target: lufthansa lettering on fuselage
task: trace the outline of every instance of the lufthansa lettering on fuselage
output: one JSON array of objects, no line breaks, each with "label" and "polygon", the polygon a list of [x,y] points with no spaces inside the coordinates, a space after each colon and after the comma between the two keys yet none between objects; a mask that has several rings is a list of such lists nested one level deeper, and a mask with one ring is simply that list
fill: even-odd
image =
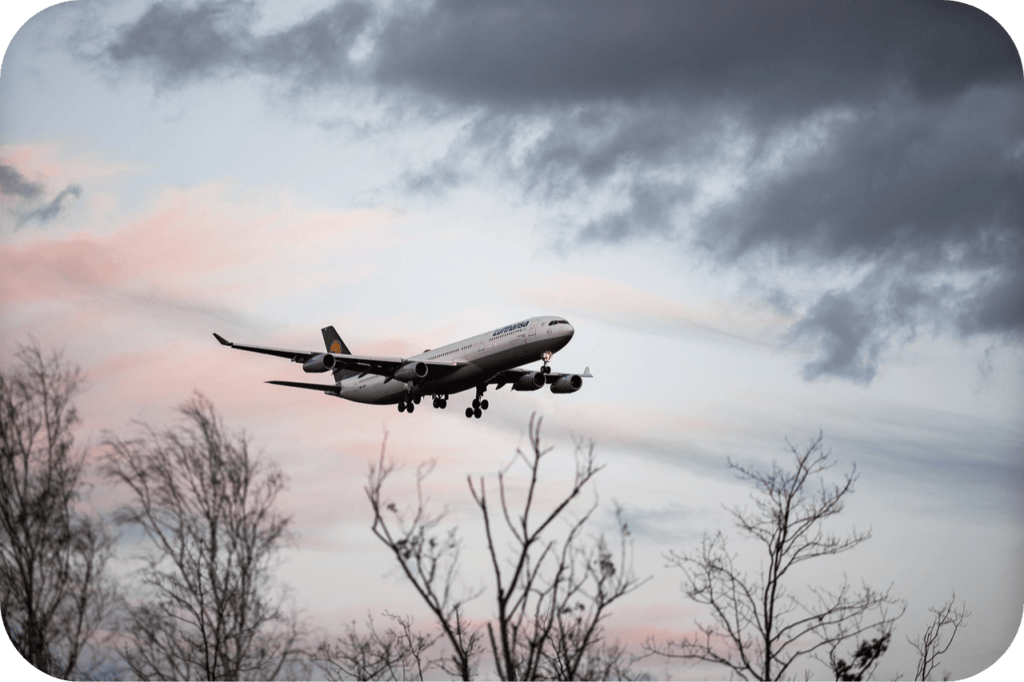
[{"label": "lufthansa lettering on fuselage", "polygon": [[498,336],[508,332],[520,329],[525,327],[529,325],[529,320],[525,320],[515,324],[511,325],[495,330],[492,336]]}]

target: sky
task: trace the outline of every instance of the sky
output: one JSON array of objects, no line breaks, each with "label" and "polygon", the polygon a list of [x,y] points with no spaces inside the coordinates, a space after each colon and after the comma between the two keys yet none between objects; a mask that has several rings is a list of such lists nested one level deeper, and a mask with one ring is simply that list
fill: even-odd
[{"label": "sky", "polygon": [[[11,39],[0,70],[0,359],[32,336],[80,365],[89,376],[78,439],[98,458],[104,433],[132,436],[142,423],[172,425],[176,408],[198,389],[291,480],[279,504],[296,534],[278,569],[305,621],[326,634],[384,609],[427,617],[371,532],[364,475],[387,433],[387,451],[410,472],[420,461],[437,460],[429,494],[473,548],[482,549],[465,476],[493,476],[524,443],[531,413],[544,416],[543,439],[557,448],[552,475],[566,472],[574,436],[592,439],[602,464],[595,531],[613,529],[612,503],[621,505],[633,531],[636,569],[651,581],[616,605],[607,629],[624,642],[685,634],[703,613],[684,598],[664,553],[696,549],[705,530],[730,529],[726,505],[748,503],[749,490],[727,470],[726,460],[766,466],[822,430],[842,472],[856,464],[860,480],[834,530],[872,528],[870,541],[810,576],[818,585],[836,585],[841,575],[891,589],[908,604],[878,675],[912,677],[915,659],[909,644],[954,589],[972,614],[940,666],[959,679],[985,670],[1006,650],[1021,625],[1024,581],[1024,111],[1019,18],[955,3],[488,3],[304,0],[299,2],[78,0],[44,9],[45,1],[2,10]],[[405,356],[542,313],[565,316],[577,332],[552,366],[594,375],[576,395],[495,392],[483,420],[464,419],[470,395],[453,396],[449,410],[404,414],[262,383],[308,378],[280,359],[229,352],[210,335],[266,346],[318,349],[321,327],[332,323],[354,353]],[[125,492],[95,478],[86,505],[104,515],[127,500]],[[725,671],[644,661],[652,675],[715,677]],[[126,537],[114,569],[130,582],[134,548]],[[467,585],[483,583],[486,566],[467,560]],[[473,603],[479,618],[491,613],[486,595]]]}]

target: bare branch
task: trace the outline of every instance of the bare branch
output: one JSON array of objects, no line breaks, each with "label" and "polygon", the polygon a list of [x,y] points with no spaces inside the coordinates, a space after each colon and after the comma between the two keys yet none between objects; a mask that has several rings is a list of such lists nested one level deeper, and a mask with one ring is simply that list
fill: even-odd
[{"label": "bare branch", "polygon": [[372,618],[368,615],[366,624],[367,634],[360,634],[354,622],[347,627],[344,637],[338,638],[333,645],[325,641],[320,643],[311,658],[324,672],[328,680],[422,680],[424,673],[430,666],[430,662],[425,660],[425,653],[437,640],[438,636],[428,636],[412,631],[412,618],[404,618],[384,612],[393,624],[382,633],[377,631]]},{"label": "bare branch", "polygon": [[933,615],[933,619],[922,635],[913,640],[907,639],[918,653],[919,657],[915,674],[915,680],[927,680],[938,664],[938,657],[946,653],[951,645],[958,630],[970,614],[966,609],[966,603],[961,601],[960,608],[955,608],[955,590],[948,601],[938,608],[929,608]]},{"label": "bare branch", "polygon": [[[828,652],[828,663],[848,675],[869,674],[888,647],[893,622],[904,613],[905,604],[891,596],[890,590],[880,592],[865,586],[857,593],[844,581],[835,592],[809,586],[810,599],[799,597],[790,592],[786,575],[794,565],[811,559],[848,552],[869,538],[871,533],[853,531],[842,537],[825,530],[824,523],[841,512],[857,478],[856,467],[831,486],[820,476],[834,465],[820,432],[803,450],[786,441],[794,468],[786,469],[773,462],[769,471],[727,462],[741,480],[753,484],[753,509],[734,507],[729,509],[740,533],[763,547],[764,565],[758,576],[752,578],[738,568],[722,533],[705,534],[700,549],[692,553],[669,552],[668,562],[684,573],[683,589],[688,598],[709,608],[712,621],[698,624],[697,634],[661,645],[650,639],[644,647],[650,653],[722,665],[743,679],[776,680],[792,674],[792,667],[807,656],[821,658],[820,652]],[[839,646],[860,641],[849,662],[837,655]],[[864,639],[870,632],[878,633],[874,639]]]},{"label": "bare branch", "polygon": [[[552,449],[541,446],[540,419],[530,418],[528,451],[518,450],[511,464],[498,473],[498,499],[502,510],[495,514],[485,479],[466,478],[470,494],[481,514],[495,587],[496,615],[486,626],[486,641],[491,649],[496,675],[502,679],[581,679],[581,675],[610,674],[629,678],[628,666],[634,661],[620,645],[606,646],[602,641],[602,625],[611,604],[646,582],[636,577],[632,564],[632,541],[621,511],[617,510],[619,544],[616,552],[603,537],[585,540],[583,530],[597,507],[596,494],[593,504],[572,519],[568,509],[601,468],[594,459],[593,444],[576,440],[574,477],[564,494],[546,506],[540,492],[541,464]],[[450,597],[456,581],[459,544],[453,529],[443,536],[436,530],[444,514],[429,514],[420,493],[415,511],[408,515],[383,496],[383,482],[394,472],[394,465],[385,458],[383,444],[379,461],[370,468],[366,492],[374,512],[373,532],[393,553],[407,578],[433,613],[452,649],[451,667],[440,666],[446,672],[468,679],[482,644],[481,629],[470,628],[462,621],[461,601],[452,603]],[[518,506],[509,493],[508,478],[513,466],[526,466],[527,477]],[[556,521],[564,522],[564,530],[558,533]]]},{"label": "bare branch", "polygon": [[452,650],[450,659],[442,659],[436,663],[445,673],[467,680],[471,679],[475,659],[481,648],[479,631],[465,622],[462,611],[465,602],[476,597],[480,593],[464,592],[458,600],[452,595],[457,581],[461,543],[454,528],[441,534],[437,529],[444,517],[444,512],[432,515],[428,510],[423,495],[422,484],[433,468],[432,462],[418,467],[416,482],[416,507],[410,516],[393,501],[385,499],[383,495],[384,484],[396,469],[395,463],[386,458],[386,434],[378,461],[370,466],[365,491],[374,515],[371,531],[391,550],[403,572],[436,619]]},{"label": "bare branch", "polygon": [[116,513],[119,523],[140,526],[153,545],[142,575],[150,600],[129,608],[130,644],[123,653],[133,674],[144,679],[273,679],[282,673],[297,674],[301,630],[294,615],[287,615],[273,592],[269,567],[279,545],[286,540],[288,519],[274,512],[275,499],[286,483],[283,474],[271,463],[250,456],[247,437],[228,434],[210,402],[199,394],[179,409],[186,423],[162,432],[144,426],[144,435],[137,440],[106,439],[105,476],[130,488],[134,501]]},{"label": "bare branch", "polygon": [[101,522],[77,512],[76,506],[84,487],[82,476],[87,452],[75,448],[73,432],[79,421],[73,400],[84,384],[84,375],[78,367],[67,363],[59,352],[46,356],[34,338],[31,344],[18,346],[13,369],[0,371],[0,610],[7,635],[22,656],[38,669],[58,678],[87,677],[105,661],[95,645],[100,631],[109,629],[119,597],[104,571],[114,543]]}]

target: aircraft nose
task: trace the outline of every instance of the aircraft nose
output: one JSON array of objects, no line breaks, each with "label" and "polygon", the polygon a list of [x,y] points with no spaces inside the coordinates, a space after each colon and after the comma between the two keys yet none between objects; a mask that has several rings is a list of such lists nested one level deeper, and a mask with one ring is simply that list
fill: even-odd
[{"label": "aircraft nose", "polygon": [[567,329],[567,336],[571,339],[573,336],[575,331],[572,325],[567,323],[566,325]]}]

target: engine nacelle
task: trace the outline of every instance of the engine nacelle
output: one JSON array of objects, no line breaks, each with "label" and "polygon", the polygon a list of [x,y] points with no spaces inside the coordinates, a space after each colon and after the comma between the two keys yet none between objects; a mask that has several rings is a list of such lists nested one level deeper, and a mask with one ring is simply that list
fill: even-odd
[{"label": "engine nacelle", "polygon": [[551,385],[551,392],[557,394],[572,393],[578,391],[582,386],[583,382],[581,376],[573,374],[564,376],[560,378]]},{"label": "engine nacelle", "polygon": [[542,388],[545,384],[545,378],[542,373],[535,371],[524,374],[512,384],[512,390],[521,391],[533,391]]},{"label": "engine nacelle", "polygon": [[308,373],[320,373],[330,371],[335,367],[336,361],[335,357],[330,354],[322,354],[311,357],[303,365],[303,370]]},{"label": "engine nacelle", "polygon": [[396,380],[406,382],[413,382],[421,380],[427,376],[428,372],[428,366],[423,362],[413,362],[403,366],[396,371],[392,377]]}]

